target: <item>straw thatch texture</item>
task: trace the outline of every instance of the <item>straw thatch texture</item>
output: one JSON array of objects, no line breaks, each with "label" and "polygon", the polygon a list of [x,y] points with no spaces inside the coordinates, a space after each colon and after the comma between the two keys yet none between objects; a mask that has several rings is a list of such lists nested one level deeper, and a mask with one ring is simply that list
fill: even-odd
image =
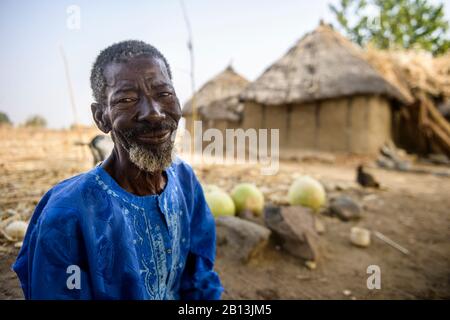
[{"label": "straw thatch texture", "polygon": [[[230,66],[202,86],[195,95],[195,105],[199,114],[209,118],[235,120],[239,112],[239,105],[237,97],[248,84],[249,81],[234,71],[234,69]],[[188,116],[192,115],[192,98],[187,101],[183,109],[183,116]]]},{"label": "straw thatch texture", "polygon": [[432,97],[450,96],[450,54],[435,59],[430,53],[421,51],[389,50],[379,50],[369,47],[365,54],[368,61],[390,82],[397,86],[408,99],[409,103],[417,99],[419,93],[425,93]]},{"label": "straw thatch texture", "polygon": [[433,60],[435,70],[439,77],[440,83],[441,88],[442,92],[446,99],[450,99],[450,52],[446,54],[436,58]]},{"label": "straw thatch texture", "polygon": [[410,102],[406,107],[400,109],[395,116],[394,124],[395,134],[398,143],[410,151],[424,154],[438,152],[450,156],[450,124],[439,111],[438,106],[443,109],[450,98],[450,54],[434,59],[430,53],[415,51],[382,51],[371,48],[365,53],[368,61],[382,73],[389,82],[398,86]]},{"label": "straw thatch texture", "polygon": [[308,102],[354,95],[375,94],[382,95],[402,101],[407,99],[399,90],[385,80],[366,60],[361,49],[339,34],[327,25],[321,24],[318,28],[301,39],[280,59],[271,66],[241,94],[243,100],[256,102],[271,105],[276,105]]}]

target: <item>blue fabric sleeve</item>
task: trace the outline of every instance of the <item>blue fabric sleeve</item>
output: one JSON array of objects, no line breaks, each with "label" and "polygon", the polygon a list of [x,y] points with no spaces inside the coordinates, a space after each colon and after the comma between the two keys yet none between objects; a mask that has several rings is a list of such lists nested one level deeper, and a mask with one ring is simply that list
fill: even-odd
[{"label": "blue fabric sleeve", "polygon": [[194,201],[191,216],[190,230],[191,234],[190,249],[181,282],[180,291],[180,298],[183,300],[219,300],[224,289],[223,290],[218,274],[213,270],[214,265],[216,245],[215,232],[215,222],[210,210],[206,202],[203,191],[200,184],[194,179]]},{"label": "blue fabric sleeve", "polygon": [[[92,299],[87,269],[84,247],[76,213],[71,208],[45,208],[36,220],[31,222],[22,248],[17,260],[13,267],[14,271],[18,274],[26,299],[43,299],[47,300],[60,299]],[[71,288],[67,285],[77,283],[74,277],[79,276],[80,289]]]}]

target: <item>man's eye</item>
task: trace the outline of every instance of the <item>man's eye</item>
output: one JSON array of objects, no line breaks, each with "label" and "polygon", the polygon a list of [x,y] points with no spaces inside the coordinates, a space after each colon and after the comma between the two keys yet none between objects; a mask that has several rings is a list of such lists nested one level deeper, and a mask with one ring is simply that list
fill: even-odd
[{"label": "man's eye", "polygon": [[130,103],[135,101],[137,99],[131,98],[123,98],[119,100],[118,99],[118,103]]},{"label": "man's eye", "polygon": [[161,97],[168,97],[172,96],[172,93],[168,92],[162,92],[158,95]]}]

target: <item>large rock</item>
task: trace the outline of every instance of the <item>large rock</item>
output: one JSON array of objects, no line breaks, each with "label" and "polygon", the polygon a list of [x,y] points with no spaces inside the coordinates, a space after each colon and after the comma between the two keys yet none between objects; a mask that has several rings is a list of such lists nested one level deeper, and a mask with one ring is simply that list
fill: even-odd
[{"label": "large rock", "polygon": [[321,252],[319,238],[316,232],[314,216],[310,209],[304,207],[298,206],[281,207],[275,206],[266,206],[264,216],[265,222],[268,227],[273,233],[276,241],[280,243],[281,247],[286,251],[292,255],[303,259],[317,261]]},{"label": "large rock", "polygon": [[360,205],[348,196],[340,196],[335,198],[330,201],[329,212],[331,215],[336,216],[340,219],[344,221],[356,220],[361,218],[362,209]]},{"label": "large rock", "polygon": [[265,227],[237,217],[231,216],[222,216],[217,218],[216,219],[216,234],[217,250],[218,256],[238,260],[245,263],[260,252],[264,248],[268,241],[271,233],[271,231]]}]

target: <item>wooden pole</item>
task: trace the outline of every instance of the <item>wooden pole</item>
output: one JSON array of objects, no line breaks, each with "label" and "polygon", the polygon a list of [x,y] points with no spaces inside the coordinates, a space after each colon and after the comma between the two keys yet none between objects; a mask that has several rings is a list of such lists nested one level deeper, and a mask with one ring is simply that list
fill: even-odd
[{"label": "wooden pole", "polygon": [[[79,130],[78,125],[78,118],[76,106],[74,93],[70,75],[68,62],[65,53],[64,49],[62,45],[60,45],[60,53],[63,61],[65,73],[66,80],[68,88],[69,97],[73,115],[74,122],[73,123],[73,129],[75,129],[78,134],[78,140],[83,143],[83,139],[82,132]],[[86,149],[84,146],[81,151],[81,159],[85,160],[86,156]]]},{"label": "wooden pole", "polygon": [[74,94],[70,76],[69,68],[65,53],[62,45],[60,45],[60,53],[62,57],[64,65],[65,73],[68,89],[71,106],[74,120],[74,124],[76,125],[78,124],[78,120],[76,107]]},{"label": "wooden pole", "polygon": [[192,116],[192,135],[191,135],[193,143],[192,144],[193,148],[191,148],[191,156],[195,149],[195,122],[197,118],[196,94],[195,75],[195,61],[194,54],[193,39],[192,30],[190,22],[185,5],[183,0],[179,0],[182,8],[183,16],[185,21],[188,34],[188,40],[187,44],[190,56],[190,70],[191,86],[192,96],[191,100]]}]

